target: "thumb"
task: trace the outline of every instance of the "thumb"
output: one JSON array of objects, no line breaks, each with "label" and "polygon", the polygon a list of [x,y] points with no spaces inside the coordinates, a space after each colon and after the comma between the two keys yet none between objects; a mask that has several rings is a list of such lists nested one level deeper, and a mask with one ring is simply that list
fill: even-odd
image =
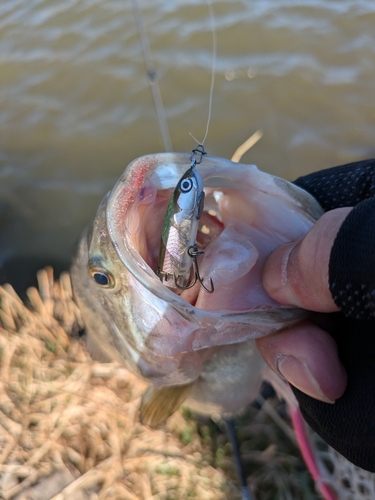
[{"label": "thumb", "polygon": [[350,207],[336,209],[325,213],[317,222],[304,238],[278,247],[267,259],[263,271],[263,284],[267,292],[272,298],[285,305],[293,305],[319,312],[334,312],[338,310],[329,290],[328,274],[330,254],[335,238],[342,223],[352,208]]}]

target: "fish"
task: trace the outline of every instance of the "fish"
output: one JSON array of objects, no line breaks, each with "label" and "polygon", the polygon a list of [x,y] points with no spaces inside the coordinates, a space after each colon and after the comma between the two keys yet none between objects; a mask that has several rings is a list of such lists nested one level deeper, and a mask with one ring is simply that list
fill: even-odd
[{"label": "fish", "polygon": [[265,364],[255,346],[255,339],[292,325],[306,316],[307,312],[299,308],[283,306],[269,297],[262,286],[262,269],[266,258],[277,246],[304,236],[323,213],[322,208],[310,194],[289,182],[260,170],[254,165],[236,163],[226,159],[206,155],[197,167],[204,185],[205,197],[196,237],[198,247],[205,253],[196,257],[205,283],[215,282],[215,291],[209,294],[197,283],[191,288],[178,292],[161,281],[158,272],[163,228],[171,198],[179,182],[191,165],[189,153],[156,153],[137,158],[129,164],[113,188],[102,200],[92,223],[83,233],[72,262],[71,273],[74,296],[82,314],[85,325],[87,348],[94,358],[103,361],[117,361],[150,384],[141,402],[140,417],[142,422],[152,426],[159,425],[182,404],[201,415],[237,413],[257,396]]}]

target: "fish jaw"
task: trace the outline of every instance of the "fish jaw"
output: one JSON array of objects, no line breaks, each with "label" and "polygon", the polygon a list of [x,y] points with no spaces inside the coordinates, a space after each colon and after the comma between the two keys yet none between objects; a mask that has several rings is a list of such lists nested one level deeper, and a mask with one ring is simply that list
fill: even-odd
[{"label": "fish jaw", "polygon": [[[183,173],[190,167],[190,155],[183,153],[165,153],[141,157],[130,164],[111,192],[107,207],[108,230],[113,244],[125,267],[138,281],[155,295],[169,303],[183,314],[199,316],[201,322],[205,322],[205,309],[209,309],[212,317],[212,306],[205,308],[203,303],[197,308],[165,287],[155,274],[156,265],[150,265],[150,261],[157,260],[160,244],[161,229],[169,197],[166,193],[164,206],[157,199],[159,195],[173,189]],[[239,211],[247,212],[244,223],[251,226],[261,210],[266,213],[268,209],[267,204],[277,202],[278,208],[273,212],[274,222],[268,218],[269,232],[274,231],[277,235],[264,251],[269,253],[281,243],[293,240],[305,234],[323,212],[315,199],[299,188],[283,180],[259,171],[254,165],[243,165],[219,158],[205,157],[199,168],[208,194],[211,199],[206,204],[212,203],[215,195],[223,195],[216,205],[223,213],[226,225],[237,221]],[[277,310],[277,305],[268,298],[269,304],[259,302],[251,305],[243,315],[242,321],[251,324],[258,324],[257,314],[248,311],[259,305],[275,305]],[[160,229],[146,234],[139,228],[147,218],[155,220],[155,227]],[[247,198],[233,202],[233,193],[244,193],[249,185],[255,200]],[[290,216],[292,220],[286,234],[278,234],[280,223]],[[290,312],[284,317],[285,308],[281,308],[280,321],[290,320]],[[145,202],[144,191],[149,192],[150,203]],[[222,314],[228,319],[227,312],[226,307],[221,307]],[[262,232],[263,228],[261,223],[253,232]],[[140,213],[144,207],[146,211],[142,219]],[[253,204],[258,205],[257,211],[252,209]],[[213,302],[217,301],[213,295]]]},{"label": "fish jaw", "polygon": [[[262,289],[260,273],[266,256],[279,245],[296,239],[306,234],[323,211],[314,198],[299,188],[283,180],[259,171],[254,165],[243,165],[219,158],[205,156],[199,168],[206,190],[206,205],[218,211],[225,227],[223,233],[230,232],[233,226],[243,225],[236,234],[247,231],[248,248],[253,236],[262,247],[262,255],[257,257],[256,280],[252,275],[249,283],[243,283],[249,300],[240,307],[226,307],[216,293],[209,296],[197,286],[194,291],[200,291],[193,299],[190,292],[178,296],[161,283],[156,274],[162,227],[170,195],[181,177],[190,167],[190,155],[183,153],[165,153],[142,157],[131,163],[112,191],[107,204],[107,223],[112,242],[124,265],[134,278],[154,295],[165,301],[183,315],[195,320],[197,324],[213,326],[214,321],[254,325],[270,324],[269,318],[275,323],[292,321],[301,317],[301,311],[279,307]],[[211,264],[217,259],[208,259],[208,250],[200,263],[206,271],[224,274],[231,255],[217,268]],[[256,288],[261,292],[260,296],[250,297],[248,293]],[[134,178],[136,178],[135,188],[130,197],[129,192]],[[227,282],[222,292],[229,292],[231,283]],[[266,309],[271,314],[268,318],[261,313]],[[145,200],[144,191],[148,192],[149,202]],[[276,206],[270,211],[270,205]]]},{"label": "fish jaw", "polygon": [[[209,349],[195,353],[191,347],[186,348],[186,342],[181,335],[180,342],[177,331],[192,332],[197,326],[184,318],[169,304],[153,294],[139,283],[124,267],[109,237],[106,222],[106,213],[107,195],[100,205],[90,231],[86,230],[82,236],[72,263],[71,272],[74,295],[84,318],[88,349],[95,359],[106,362],[115,360],[123,364],[136,375],[151,381],[157,386],[185,384],[197,379],[202,369],[202,364],[216,348]],[[88,264],[93,261],[116,277],[116,285],[110,289],[99,287],[90,275]],[[167,335],[159,335],[162,331]]]},{"label": "fish jaw", "polygon": [[[86,308],[90,323],[89,332],[101,346],[105,345],[111,358],[123,361],[130,370],[152,382],[156,386],[185,385],[199,379],[211,357],[219,361],[229,346],[270,334],[297,321],[306,315],[305,311],[281,306],[270,299],[261,286],[261,270],[266,256],[278,245],[304,235],[322,212],[315,200],[300,189],[284,181],[259,171],[255,166],[241,165],[217,158],[205,157],[199,168],[206,188],[207,204],[221,213],[223,229],[214,242],[225,236],[229,242],[235,237],[247,253],[251,252],[250,244],[253,236],[258,238],[258,243],[262,248],[262,255],[256,257],[250,273],[238,279],[234,284],[223,281],[210,296],[200,289],[192,301],[187,294],[178,295],[160,282],[151,263],[157,259],[163,221],[170,196],[179,179],[190,166],[190,155],[182,153],[144,156],[131,163],[108,196],[104,199],[95,218],[90,235],[81,239],[80,248],[72,268],[72,279],[78,302]],[[87,262],[93,261],[101,263],[115,278],[115,286],[111,289],[100,288],[89,275]],[[270,204],[276,204],[276,214],[264,215],[269,227],[266,235],[261,223],[255,221],[260,211],[267,212]],[[209,247],[201,263],[201,269],[208,273],[214,270]],[[242,305],[236,308],[236,293],[232,292],[232,286],[245,297]],[[288,221],[286,234],[279,234],[280,218]],[[220,255],[225,243],[220,243],[219,248],[213,248],[212,255]],[[268,237],[273,233],[277,234],[273,240]],[[221,276],[219,268],[216,280]]]}]

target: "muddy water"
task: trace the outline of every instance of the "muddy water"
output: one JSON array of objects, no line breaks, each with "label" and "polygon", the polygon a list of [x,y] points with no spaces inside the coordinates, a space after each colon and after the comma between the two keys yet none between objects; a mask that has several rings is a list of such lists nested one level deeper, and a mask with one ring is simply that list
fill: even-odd
[{"label": "muddy water", "polygon": [[[120,0],[1,0],[0,9],[0,265],[15,256],[40,257],[44,262],[62,260],[67,266],[74,243],[104,194],[113,184],[128,163],[137,156],[163,150],[130,3]],[[227,157],[251,134],[260,128],[264,133],[263,139],[242,159],[269,172],[291,179],[314,170],[375,155],[375,3],[370,1],[280,0],[214,1],[218,48],[212,118],[206,148],[210,154]],[[189,151],[194,144],[188,132],[202,139],[205,130],[211,67],[211,26],[206,2],[158,0],[139,0],[156,67],[175,151]]]}]

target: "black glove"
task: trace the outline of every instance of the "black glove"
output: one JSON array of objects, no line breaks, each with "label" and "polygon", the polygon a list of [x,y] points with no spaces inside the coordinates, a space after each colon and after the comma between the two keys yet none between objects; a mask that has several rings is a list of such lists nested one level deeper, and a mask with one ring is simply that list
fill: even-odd
[{"label": "black glove", "polygon": [[341,313],[319,316],[318,325],[329,332],[337,342],[340,358],[348,374],[348,384],[344,395],[332,405],[321,402],[312,398],[293,387],[303,415],[308,424],[330,445],[350,461],[361,468],[375,472],[375,159],[357,162],[317,172],[297,179],[294,183],[313,195],[326,211],[341,207],[355,206],[343,223],[337,235],[331,251],[329,267],[329,285],[332,296]]}]

